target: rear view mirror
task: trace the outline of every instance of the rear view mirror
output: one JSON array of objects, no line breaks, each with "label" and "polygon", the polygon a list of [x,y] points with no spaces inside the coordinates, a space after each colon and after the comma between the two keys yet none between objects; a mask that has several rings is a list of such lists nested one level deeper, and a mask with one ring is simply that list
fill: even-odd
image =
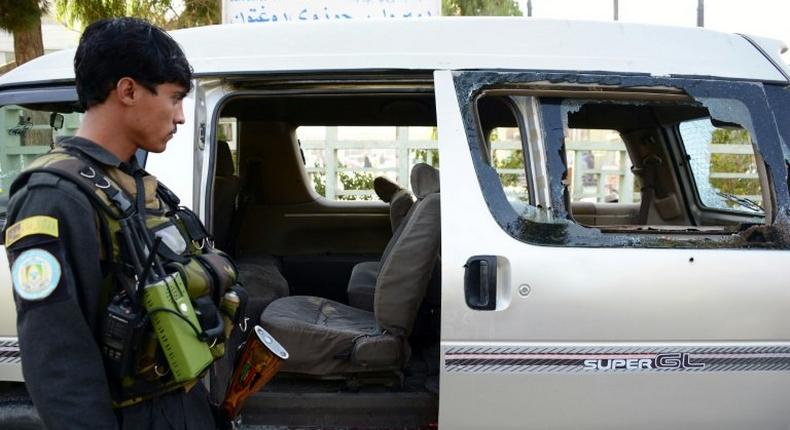
[{"label": "rear view mirror", "polygon": [[63,127],[64,123],[64,115],[61,114],[56,112],[53,112],[50,116],[50,126],[55,130],[59,130]]}]

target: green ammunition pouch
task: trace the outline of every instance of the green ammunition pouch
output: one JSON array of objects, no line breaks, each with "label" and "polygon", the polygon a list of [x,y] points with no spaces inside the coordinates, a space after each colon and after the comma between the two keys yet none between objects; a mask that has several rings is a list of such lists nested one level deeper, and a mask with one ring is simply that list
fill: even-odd
[{"label": "green ammunition pouch", "polygon": [[[226,254],[214,248],[211,238],[197,216],[190,210],[180,205],[178,198],[168,189],[148,176],[145,183],[118,171],[106,172],[79,153],[63,147],[57,147],[49,153],[35,160],[16,180],[11,189],[25,183],[30,174],[41,171],[56,175],[73,183],[83,190],[96,209],[102,249],[102,264],[106,274],[101,307],[103,323],[101,333],[96,334],[102,349],[115,407],[123,407],[176,390],[189,389],[214,361],[224,355],[224,343],[242,316],[247,294],[238,283],[236,266]],[[154,282],[142,283],[132,264],[134,257],[129,250],[133,246],[143,246],[151,261],[137,263],[139,268],[152,269],[150,251],[154,250],[163,272]],[[142,211],[144,216],[138,226],[138,236],[130,235],[130,227]],[[136,198],[128,191],[130,178],[136,185]]]}]

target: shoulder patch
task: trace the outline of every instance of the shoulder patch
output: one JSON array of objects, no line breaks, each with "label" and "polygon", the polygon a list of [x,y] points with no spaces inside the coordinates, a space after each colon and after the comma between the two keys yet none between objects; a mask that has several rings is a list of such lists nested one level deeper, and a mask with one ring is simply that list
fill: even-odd
[{"label": "shoulder patch", "polygon": [[22,252],[16,259],[11,268],[11,272],[14,289],[19,297],[26,300],[41,300],[49,296],[56,289],[61,277],[61,266],[57,259],[49,252],[45,250],[37,248],[33,248]]},{"label": "shoulder patch", "polygon": [[59,237],[58,220],[55,218],[47,216],[32,216],[19,221],[6,229],[5,238],[5,246],[7,247],[25,237],[33,235],[48,235],[56,238]]}]

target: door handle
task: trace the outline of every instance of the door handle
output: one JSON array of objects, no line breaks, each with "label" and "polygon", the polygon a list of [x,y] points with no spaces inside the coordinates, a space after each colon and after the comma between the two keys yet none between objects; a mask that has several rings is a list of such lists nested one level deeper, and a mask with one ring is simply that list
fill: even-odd
[{"label": "door handle", "polygon": [[497,278],[497,256],[485,255],[469,257],[464,267],[465,267],[464,285],[466,303],[471,309],[480,310],[492,310],[496,309]]}]

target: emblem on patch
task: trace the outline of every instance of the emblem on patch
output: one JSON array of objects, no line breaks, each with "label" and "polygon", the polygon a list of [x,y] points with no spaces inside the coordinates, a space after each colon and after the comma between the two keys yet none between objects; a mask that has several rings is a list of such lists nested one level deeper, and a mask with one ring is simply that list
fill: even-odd
[{"label": "emblem on patch", "polygon": [[54,256],[48,251],[41,249],[31,249],[25,251],[18,256],[12,265],[11,272],[15,291],[22,298],[26,300],[40,300],[49,296],[56,289],[61,277],[61,268],[60,264]]}]

